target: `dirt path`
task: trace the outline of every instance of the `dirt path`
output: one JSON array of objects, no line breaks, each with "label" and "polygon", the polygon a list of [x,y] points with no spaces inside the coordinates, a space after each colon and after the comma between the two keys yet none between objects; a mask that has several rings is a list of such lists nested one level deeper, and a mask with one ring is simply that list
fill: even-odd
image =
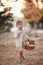
[{"label": "dirt path", "polygon": [[20,64],[17,63],[17,60],[19,56],[19,54],[16,50],[14,39],[12,35],[12,33],[3,33],[5,34],[0,34],[0,65],[43,65],[43,34],[39,34],[39,37],[37,38],[33,37],[31,38],[35,39],[36,45],[35,44],[35,49],[30,51],[31,50],[28,51],[24,50],[24,55],[26,59],[27,59],[29,60],[24,63]]}]

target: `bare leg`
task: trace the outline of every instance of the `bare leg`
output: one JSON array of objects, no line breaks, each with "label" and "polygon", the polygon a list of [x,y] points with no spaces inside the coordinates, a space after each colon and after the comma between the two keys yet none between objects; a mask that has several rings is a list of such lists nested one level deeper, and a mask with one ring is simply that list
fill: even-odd
[{"label": "bare leg", "polygon": [[20,57],[23,57],[23,51],[21,49],[20,53]]}]

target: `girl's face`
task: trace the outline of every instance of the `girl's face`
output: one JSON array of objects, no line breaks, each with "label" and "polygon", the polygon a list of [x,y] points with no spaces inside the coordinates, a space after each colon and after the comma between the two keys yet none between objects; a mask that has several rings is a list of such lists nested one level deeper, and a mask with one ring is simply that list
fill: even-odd
[{"label": "girl's face", "polygon": [[22,22],[21,24],[20,22],[18,26],[17,24],[17,26],[19,30],[22,30],[23,26]]}]

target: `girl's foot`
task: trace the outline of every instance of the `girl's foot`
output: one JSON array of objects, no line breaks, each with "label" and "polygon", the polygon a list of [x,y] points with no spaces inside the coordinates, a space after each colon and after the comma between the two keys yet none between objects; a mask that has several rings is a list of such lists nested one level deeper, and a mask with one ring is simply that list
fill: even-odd
[{"label": "girl's foot", "polygon": [[23,57],[22,57],[19,59],[23,62],[25,62],[27,60]]},{"label": "girl's foot", "polygon": [[18,60],[18,63],[22,63],[22,61],[20,57]]},{"label": "girl's foot", "polygon": [[23,60],[27,60],[23,57],[22,56]]}]

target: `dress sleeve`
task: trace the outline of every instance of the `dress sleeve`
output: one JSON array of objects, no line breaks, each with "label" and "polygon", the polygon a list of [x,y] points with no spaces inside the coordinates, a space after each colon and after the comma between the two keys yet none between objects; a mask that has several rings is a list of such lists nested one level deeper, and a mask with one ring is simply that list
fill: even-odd
[{"label": "dress sleeve", "polygon": [[18,36],[18,31],[16,29],[14,32],[14,38],[17,38]]}]

